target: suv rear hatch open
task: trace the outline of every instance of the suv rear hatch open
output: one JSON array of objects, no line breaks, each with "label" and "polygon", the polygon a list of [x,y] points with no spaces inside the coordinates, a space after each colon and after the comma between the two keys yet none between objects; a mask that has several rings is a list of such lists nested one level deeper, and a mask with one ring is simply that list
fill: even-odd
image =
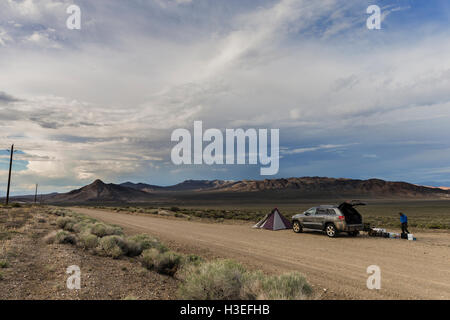
[{"label": "suv rear hatch open", "polygon": [[348,226],[353,225],[362,225],[362,217],[360,213],[355,209],[355,206],[362,205],[366,205],[365,203],[358,201],[352,201],[350,202],[345,202],[339,205],[338,207],[340,211],[344,214],[345,218],[345,220]]}]

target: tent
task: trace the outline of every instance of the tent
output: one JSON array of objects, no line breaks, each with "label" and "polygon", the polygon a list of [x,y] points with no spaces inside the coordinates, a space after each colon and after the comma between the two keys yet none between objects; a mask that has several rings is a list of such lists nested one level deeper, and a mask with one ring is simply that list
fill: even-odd
[{"label": "tent", "polygon": [[271,230],[291,229],[292,225],[290,221],[281,214],[277,208],[276,208],[271,211],[271,213],[267,215],[261,220],[256,224],[252,227],[255,228]]}]

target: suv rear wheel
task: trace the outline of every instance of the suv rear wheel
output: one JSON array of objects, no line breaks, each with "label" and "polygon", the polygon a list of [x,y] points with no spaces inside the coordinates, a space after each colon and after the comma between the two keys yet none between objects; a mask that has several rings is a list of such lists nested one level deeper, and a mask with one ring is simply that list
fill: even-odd
[{"label": "suv rear wheel", "polygon": [[325,228],[325,229],[327,236],[332,238],[336,236],[337,235],[337,231],[335,226],[332,224],[327,224]]},{"label": "suv rear wheel", "polygon": [[298,222],[300,221],[294,221],[293,224],[293,231],[296,233],[300,233],[304,230],[303,229],[300,223]]}]

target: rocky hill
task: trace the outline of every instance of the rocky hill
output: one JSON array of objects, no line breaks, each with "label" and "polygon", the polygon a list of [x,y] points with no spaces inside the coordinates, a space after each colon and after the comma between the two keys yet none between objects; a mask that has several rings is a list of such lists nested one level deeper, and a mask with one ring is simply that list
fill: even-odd
[{"label": "rocky hill", "polygon": [[49,197],[46,197],[46,202],[74,202],[78,203],[87,202],[116,202],[139,201],[144,201],[150,198],[152,196],[147,192],[110,183],[111,184],[106,184],[102,181],[98,179],[92,183],[79,189],[73,190],[67,193],[57,194],[53,194]]},{"label": "rocky hill", "polygon": [[[402,182],[394,182],[377,179],[362,180],[354,179],[319,177],[303,177],[297,178],[254,180],[231,181],[219,180],[188,180],[172,186],[160,186],[143,183],[136,183],[128,182],[120,184],[106,184],[99,179],[86,186],[66,193],[56,193],[45,195],[41,198],[47,203],[120,202],[131,202],[172,201],[207,198],[209,200],[230,198],[255,201],[259,197],[264,200],[273,198],[291,200],[301,198],[305,199],[331,198],[335,199],[342,198],[354,199],[358,198],[399,199],[450,199],[450,190],[442,188],[428,187]],[[15,197],[16,201],[32,201],[35,196],[24,196],[22,197]]]}]

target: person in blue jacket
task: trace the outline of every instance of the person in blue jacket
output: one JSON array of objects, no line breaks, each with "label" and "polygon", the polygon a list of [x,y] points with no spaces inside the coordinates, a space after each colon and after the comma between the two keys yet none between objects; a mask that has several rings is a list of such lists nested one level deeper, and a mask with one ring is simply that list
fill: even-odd
[{"label": "person in blue jacket", "polygon": [[408,229],[407,228],[408,220],[406,215],[401,212],[399,212],[401,225],[402,231],[402,233],[409,233]]}]

